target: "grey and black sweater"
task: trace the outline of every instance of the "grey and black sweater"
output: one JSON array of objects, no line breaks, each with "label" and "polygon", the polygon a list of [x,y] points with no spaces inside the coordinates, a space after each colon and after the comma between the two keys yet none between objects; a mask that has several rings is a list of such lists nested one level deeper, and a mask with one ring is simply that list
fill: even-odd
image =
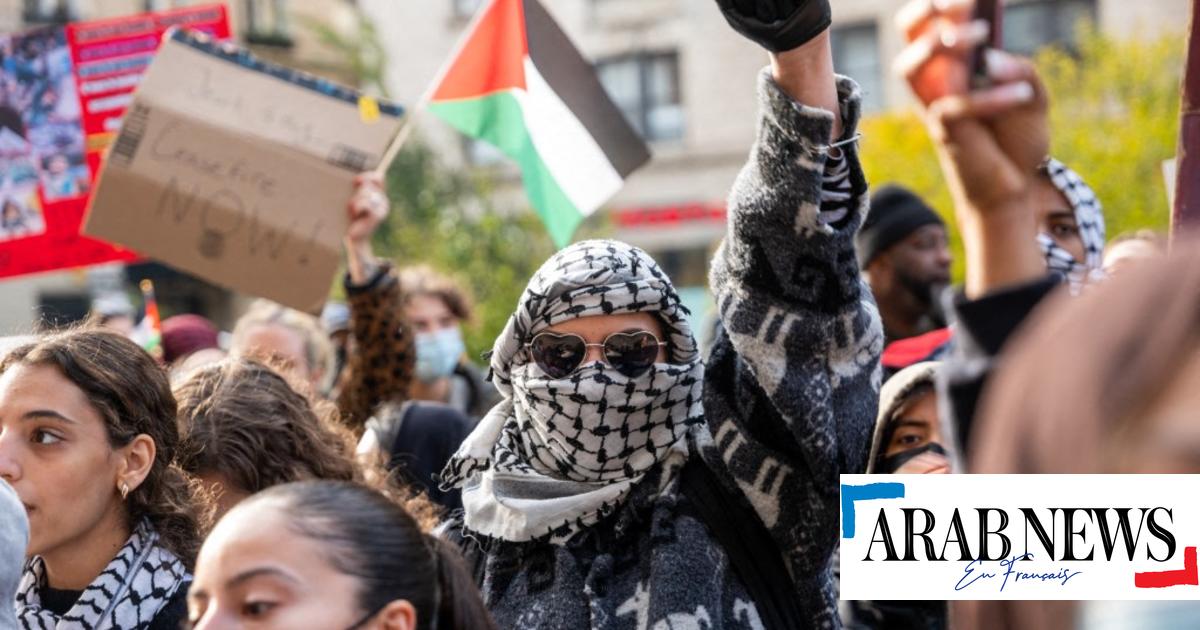
[{"label": "grey and black sweater", "polygon": [[[859,276],[852,239],[866,208],[867,188],[854,146],[845,147],[846,158],[828,166],[825,148],[833,117],[827,112],[794,103],[764,72],[758,84],[762,110],[757,143],[731,194],[729,232],[712,265],[712,287],[719,306],[722,328],[706,367],[704,408],[707,425],[693,445],[732,493],[762,520],[789,569],[813,628],[838,628],[831,560],[838,538],[839,474],[864,472],[876,413],[883,335],[874,301]],[[670,470],[649,472],[618,511],[561,545],[482,540],[452,525],[448,533],[474,562],[485,601],[501,628],[526,629],[760,628],[759,614],[723,550],[703,524]],[[855,83],[842,78],[839,87],[846,138],[855,133],[860,101]]]}]

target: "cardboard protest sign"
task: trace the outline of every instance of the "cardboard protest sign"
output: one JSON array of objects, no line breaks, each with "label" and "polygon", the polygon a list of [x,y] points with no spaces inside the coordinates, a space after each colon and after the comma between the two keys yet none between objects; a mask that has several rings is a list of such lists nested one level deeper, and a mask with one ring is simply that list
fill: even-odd
[{"label": "cardboard protest sign", "polygon": [[242,50],[178,30],[164,43],[141,85],[99,179],[84,229],[86,234],[126,246],[221,285],[312,312],[323,303],[337,269],[346,222],[346,207],[356,174],[375,167],[400,124],[401,108],[369,99],[320,79],[258,60]]},{"label": "cardboard protest sign", "polygon": [[230,34],[224,6],[212,5],[48,28],[0,37],[0,259],[0,278],[111,261],[137,259],[135,253],[80,235],[80,226],[103,150],[114,136],[133,92],[167,29],[180,23],[225,38]]}]

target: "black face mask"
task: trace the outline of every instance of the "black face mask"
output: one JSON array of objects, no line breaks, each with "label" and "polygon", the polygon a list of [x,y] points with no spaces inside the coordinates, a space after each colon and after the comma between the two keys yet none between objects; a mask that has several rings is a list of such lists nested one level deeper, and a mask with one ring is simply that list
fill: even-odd
[{"label": "black face mask", "polygon": [[927,453],[934,453],[949,457],[949,455],[944,447],[938,443],[934,442],[930,442],[922,446],[894,454],[890,456],[881,458],[876,468],[876,474],[894,474],[901,466],[920,455]]}]

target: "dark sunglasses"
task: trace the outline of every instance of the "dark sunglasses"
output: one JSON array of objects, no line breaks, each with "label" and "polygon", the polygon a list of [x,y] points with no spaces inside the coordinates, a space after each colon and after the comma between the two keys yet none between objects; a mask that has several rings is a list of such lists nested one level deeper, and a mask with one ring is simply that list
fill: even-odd
[{"label": "dark sunglasses", "polygon": [[545,374],[554,379],[561,379],[576,371],[584,360],[590,347],[601,347],[606,362],[622,375],[633,378],[646,373],[655,363],[660,348],[668,345],[648,331],[620,332],[609,335],[602,344],[588,344],[580,335],[545,332],[536,335],[527,346],[531,358]]}]

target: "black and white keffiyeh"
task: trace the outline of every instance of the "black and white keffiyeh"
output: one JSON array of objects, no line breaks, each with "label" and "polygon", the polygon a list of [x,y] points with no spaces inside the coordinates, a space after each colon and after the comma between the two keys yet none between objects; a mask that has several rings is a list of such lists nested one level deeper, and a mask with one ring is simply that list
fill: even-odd
[{"label": "black and white keffiyeh", "polygon": [[[517,309],[495,343],[491,361],[493,381],[505,399],[489,412],[447,465],[443,475],[443,488],[463,487],[464,525],[470,532],[514,542],[542,539],[561,543],[616,509],[644,474],[659,465],[669,468],[682,464],[688,456],[685,434],[702,422],[702,364],[685,309],[669,279],[645,252],[617,241],[595,240],[574,244],[549,259],[530,280]],[[558,323],[582,317],[639,312],[654,313],[662,321],[670,353],[670,363],[656,365],[644,375],[631,379],[600,362],[585,365],[564,379],[549,379],[527,356],[525,345],[537,334]],[[661,475],[664,486],[671,475]]]},{"label": "black and white keffiyeh", "polygon": [[177,592],[191,578],[184,565],[174,554],[160,545],[158,535],[147,522],[142,522],[114,558],[84,591],[70,611],[61,617],[41,607],[40,590],[46,583],[46,567],[41,557],[31,558],[26,564],[16,598],[17,616],[23,628],[45,630],[127,630],[147,627]]},{"label": "black and white keffiyeh", "polygon": [[1106,232],[1102,207],[1094,192],[1078,174],[1057,160],[1050,157],[1042,168],[1054,186],[1066,197],[1074,213],[1085,251],[1085,261],[1077,261],[1072,254],[1061,248],[1046,232],[1039,233],[1038,238],[1049,270],[1063,273],[1074,287],[1103,277],[1102,271]]}]

